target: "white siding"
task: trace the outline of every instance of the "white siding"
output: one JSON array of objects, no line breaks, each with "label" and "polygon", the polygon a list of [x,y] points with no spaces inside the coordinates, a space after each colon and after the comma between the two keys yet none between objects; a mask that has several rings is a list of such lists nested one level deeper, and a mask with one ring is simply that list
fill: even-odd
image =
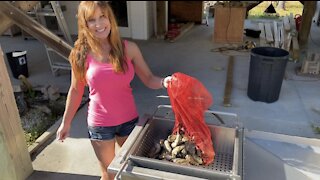
[{"label": "white siding", "polygon": [[132,38],[135,39],[139,39],[144,40],[148,38],[147,35],[147,1],[131,1],[130,6],[130,12],[131,12],[130,16],[131,22],[131,26]]}]

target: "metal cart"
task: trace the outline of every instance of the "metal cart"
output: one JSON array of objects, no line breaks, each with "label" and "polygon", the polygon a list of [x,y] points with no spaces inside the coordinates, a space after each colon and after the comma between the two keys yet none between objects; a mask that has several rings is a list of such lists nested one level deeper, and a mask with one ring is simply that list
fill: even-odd
[{"label": "metal cart", "polygon": [[[146,115],[140,119],[139,123],[130,135],[108,168],[109,172],[116,173],[115,179],[181,179],[185,180],[190,179],[219,179],[268,180],[272,179],[285,180],[320,179],[320,140],[316,139],[292,136],[244,129],[239,122],[237,114],[214,111],[206,111],[205,116],[212,135],[212,140],[216,154],[214,162],[207,166],[187,166],[155,159],[149,158],[145,155],[151,148],[152,144],[167,135],[168,130],[172,129],[174,124],[174,116],[168,105],[160,105],[153,115]],[[159,113],[161,109],[163,112]]]}]

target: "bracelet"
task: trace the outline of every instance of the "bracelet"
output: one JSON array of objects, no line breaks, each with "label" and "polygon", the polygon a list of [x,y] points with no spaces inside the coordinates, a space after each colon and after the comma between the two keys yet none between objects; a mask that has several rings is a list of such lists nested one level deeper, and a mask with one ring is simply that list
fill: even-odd
[{"label": "bracelet", "polygon": [[166,87],[164,85],[164,78],[162,78],[161,81],[162,88],[165,89]]}]

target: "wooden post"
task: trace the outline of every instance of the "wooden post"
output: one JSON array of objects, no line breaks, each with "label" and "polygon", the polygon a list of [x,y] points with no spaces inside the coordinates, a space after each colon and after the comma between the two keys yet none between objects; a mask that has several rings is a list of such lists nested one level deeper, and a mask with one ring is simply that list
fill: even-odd
[{"label": "wooden post", "polygon": [[[23,11],[26,12],[32,9],[39,1],[16,1],[12,3],[15,7],[17,7]],[[6,16],[2,14],[0,14],[0,23],[1,21],[0,30],[0,35],[4,33],[6,30],[14,24],[13,21]]]},{"label": "wooden post", "polygon": [[161,38],[163,39],[165,34],[167,30],[166,23],[166,16],[167,18],[166,12],[167,8],[166,7],[166,3],[168,2],[162,1],[156,1],[156,32],[156,36],[157,38]]},{"label": "wooden post", "polygon": [[304,6],[302,16],[302,20],[300,29],[298,34],[299,38],[299,45],[304,49],[307,44],[308,44],[308,40],[310,32],[312,21],[313,16],[314,16],[317,5],[317,1],[304,1]]},{"label": "wooden post", "polygon": [[0,179],[6,179],[19,180],[26,179],[33,171],[31,159],[28,151],[26,142],[23,131],[19,114],[15,100],[12,86],[9,78],[7,69],[4,61],[2,48],[0,46],[0,153]]}]

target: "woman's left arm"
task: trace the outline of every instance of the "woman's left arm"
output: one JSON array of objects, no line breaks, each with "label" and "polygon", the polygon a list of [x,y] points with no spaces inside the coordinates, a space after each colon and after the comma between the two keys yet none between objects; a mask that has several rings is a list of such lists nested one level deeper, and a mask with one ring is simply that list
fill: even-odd
[{"label": "woman's left arm", "polygon": [[132,60],[135,70],[136,73],[143,83],[148,87],[152,89],[158,89],[163,88],[162,82],[163,80],[163,78],[153,75],[153,74],[148,66],[145,61],[138,46],[137,47],[136,43],[128,41],[127,48],[127,54]]}]

